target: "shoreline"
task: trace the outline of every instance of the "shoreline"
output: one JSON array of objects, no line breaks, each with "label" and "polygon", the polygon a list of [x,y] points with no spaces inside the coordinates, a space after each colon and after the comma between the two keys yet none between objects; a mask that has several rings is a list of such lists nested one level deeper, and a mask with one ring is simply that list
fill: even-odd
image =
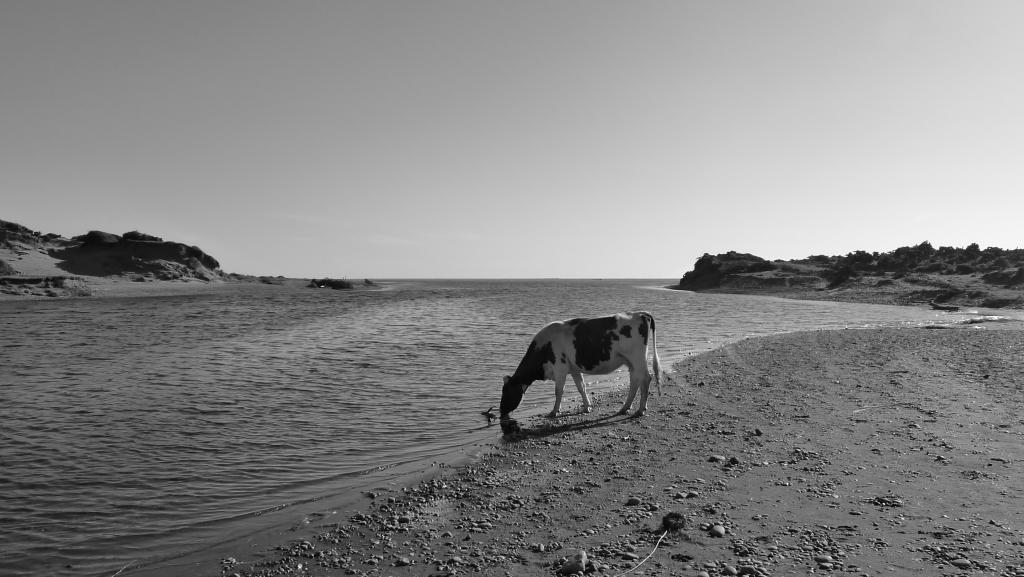
[{"label": "shoreline", "polygon": [[[867,286],[857,283],[832,289],[822,288],[764,286],[753,283],[746,287],[720,287],[695,290],[679,288],[679,284],[666,286],[667,289],[713,294],[764,296],[809,301],[821,301],[898,306],[930,306],[934,299],[934,295],[929,296],[929,291],[916,290],[894,284],[882,286],[876,285]],[[947,302],[949,306],[960,308],[988,308],[996,310],[1024,310],[1024,301],[1019,290],[996,287],[992,287],[987,291],[976,290],[971,298],[961,298]]]},{"label": "shoreline", "polygon": [[208,294],[232,290],[237,287],[263,287],[267,290],[303,289],[329,291],[337,290],[342,293],[375,290],[386,290],[391,282],[374,282],[371,286],[357,281],[351,289],[309,288],[310,279],[276,278],[265,281],[258,277],[237,279],[231,278],[206,281],[195,279],[155,280],[138,281],[121,277],[42,277],[63,280],[45,281],[30,285],[21,285],[27,292],[18,294],[0,291],[0,302],[20,301],[27,302],[42,302],[54,300],[153,297]]},{"label": "shoreline", "polygon": [[[405,486],[382,484],[327,519],[321,518],[277,536],[264,550],[245,546],[188,566],[193,575],[460,575],[465,574],[554,575],[577,550],[585,550],[596,574],[618,575],[644,563],[630,574],[689,575],[766,575],[840,572],[857,575],[958,573],[968,569],[1024,576],[1024,513],[1015,505],[1024,494],[1024,353],[1024,330],[965,327],[934,330],[920,328],[811,331],[742,340],[677,362],[645,418],[614,417],[620,392],[600,396],[594,414],[520,420],[526,434],[502,441],[496,425],[495,447],[460,467],[439,467]],[[181,572],[126,568],[122,575],[173,575]],[[680,530],[663,530],[670,515],[685,524]]]}]

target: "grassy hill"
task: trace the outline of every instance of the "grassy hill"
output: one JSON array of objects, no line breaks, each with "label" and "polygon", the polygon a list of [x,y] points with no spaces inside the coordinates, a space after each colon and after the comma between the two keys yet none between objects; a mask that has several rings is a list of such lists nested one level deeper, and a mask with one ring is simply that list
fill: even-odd
[{"label": "grassy hill", "polygon": [[900,305],[934,303],[938,305],[1024,308],[1024,250],[990,247],[983,250],[975,243],[964,248],[946,247],[935,248],[926,241],[918,245],[901,247],[886,253],[858,251],[842,256],[817,255],[798,260],[770,261],[751,254],[731,252],[715,255],[705,254],[696,261],[693,270],[686,272],[675,288],[684,290],[760,294],[815,300],[830,300]]}]

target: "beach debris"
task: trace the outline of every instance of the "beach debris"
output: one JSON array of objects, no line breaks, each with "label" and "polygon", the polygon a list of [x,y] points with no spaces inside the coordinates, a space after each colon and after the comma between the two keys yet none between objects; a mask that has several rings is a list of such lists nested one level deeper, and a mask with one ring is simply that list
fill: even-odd
[{"label": "beach debris", "polygon": [[[621,573],[616,574],[615,577],[621,577],[635,570],[641,566],[653,556],[664,539],[671,532],[675,532],[684,528],[685,524],[685,519],[681,513],[671,512],[663,516],[661,528],[659,528],[662,532],[650,553],[631,568]],[[634,553],[635,549],[630,546],[627,551],[620,554],[620,557],[626,560],[634,560],[640,557]]]},{"label": "beach debris", "polygon": [[670,512],[663,516],[662,524],[659,530],[666,532],[674,532],[679,531],[685,528],[685,519],[682,514],[675,512]]},{"label": "beach debris", "polygon": [[901,507],[904,505],[904,499],[890,493],[886,495],[873,497],[863,501],[880,507],[894,508]]}]

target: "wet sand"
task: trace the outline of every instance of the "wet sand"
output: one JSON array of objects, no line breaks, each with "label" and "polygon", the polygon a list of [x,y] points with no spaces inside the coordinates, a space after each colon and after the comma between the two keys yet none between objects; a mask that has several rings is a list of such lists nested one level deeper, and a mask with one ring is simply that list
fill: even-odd
[{"label": "wet sand", "polygon": [[[587,574],[628,575],[948,575],[959,574],[1024,575],[1024,330],[967,327],[948,329],[871,329],[805,332],[738,342],[679,362],[644,418],[614,417],[622,393],[599,396],[594,414],[522,420],[524,435],[503,441],[473,464],[436,468],[406,485],[384,484],[343,510],[271,537],[269,545],[245,543],[167,575],[550,575],[572,573],[565,560],[585,550]],[[535,383],[528,395],[553,395],[551,383]],[[566,399],[579,403],[574,391]]]}]

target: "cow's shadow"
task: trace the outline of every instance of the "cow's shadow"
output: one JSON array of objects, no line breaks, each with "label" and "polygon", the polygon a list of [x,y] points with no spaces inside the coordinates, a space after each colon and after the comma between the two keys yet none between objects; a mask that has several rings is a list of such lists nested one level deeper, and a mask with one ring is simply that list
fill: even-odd
[{"label": "cow's shadow", "polygon": [[532,428],[520,428],[515,432],[503,434],[502,442],[510,444],[530,439],[542,438],[572,432],[603,428],[619,424],[637,418],[632,414],[623,415],[616,413],[589,420],[571,422],[562,424],[546,424]]}]

